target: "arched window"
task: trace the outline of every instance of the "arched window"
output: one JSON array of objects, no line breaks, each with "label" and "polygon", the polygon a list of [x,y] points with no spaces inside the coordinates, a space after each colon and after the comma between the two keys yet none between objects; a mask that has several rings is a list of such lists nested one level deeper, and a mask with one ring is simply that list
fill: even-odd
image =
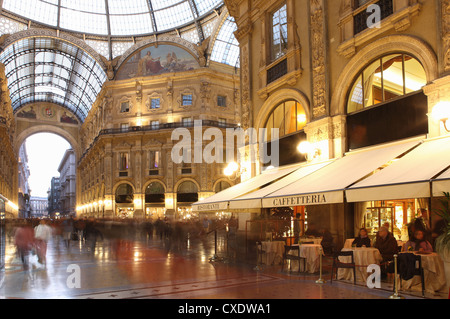
[{"label": "arched window", "polygon": [[161,183],[157,182],[151,182],[147,187],[145,193],[145,202],[148,203],[164,203],[165,201],[165,191],[164,187]]},{"label": "arched window", "polygon": [[122,184],[117,188],[115,196],[116,203],[125,204],[129,204],[133,203],[134,195],[133,188],[128,184]]},{"label": "arched window", "polygon": [[180,203],[194,203],[198,201],[198,189],[197,185],[193,182],[189,181],[185,181],[178,186],[177,195],[177,202]]},{"label": "arched window", "polygon": [[277,105],[269,116],[265,126],[266,130],[267,129],[265,137],[265,142],[271,141],[272,137],[271,133],[271,129],[279,129],[279,138],[304,130],[307,123],[307,116],[305,111],[302,105],[296,101],[290,100]]},{"label": "arched window", "polygon": [[371,63],[360,73],[353,85],[348,97],[347,110],[349,114],[390,100],[410,93],[420,91],[427,83],[425,70],[419,61],[408,54],[400,53],[394,53],[379,58]]}]

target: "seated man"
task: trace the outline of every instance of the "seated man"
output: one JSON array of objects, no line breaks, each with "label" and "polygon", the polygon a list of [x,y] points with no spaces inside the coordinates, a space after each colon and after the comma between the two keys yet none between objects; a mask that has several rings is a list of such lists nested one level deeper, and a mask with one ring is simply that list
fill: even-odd
[{"label": "seated man", "polygon": [[[382,226],[378,232],[378,236],[374,245],[380,252],[383,258],[382,263],[393,260],[395,254],[398,254],[398,246],[397,241],[393,235],[389,231],[386,227]],[[382,267],[382,275],[386,275],[387,271],[386,267]],[[393,268],[393,264],[388,268]]]}]

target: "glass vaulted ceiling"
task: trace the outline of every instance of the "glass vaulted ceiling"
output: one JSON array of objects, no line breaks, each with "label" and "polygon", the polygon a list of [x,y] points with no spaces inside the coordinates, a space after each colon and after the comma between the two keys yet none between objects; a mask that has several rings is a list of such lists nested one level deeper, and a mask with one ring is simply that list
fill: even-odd
[{"label": "glass vaulted ceiling", "polygon": [[57,28],[81,33],[108,36],[134,36],[166,31],[189,24],[208,14],[213,10],[223,5],[223,0],[3,0],[3,9],[28,19]]},{"label": "glass vaulted ceiling", "polygon": [[25,38],[13,44],[0,54],[0,61],[4,64],[13,110],[15,112],[25,105],[36,102],[51,102],[66,108],[76,115],[80,121],[84,121],[95,100],[107,78],[106,74],[97,62],[83,50],[67,42],[53,38]]}]

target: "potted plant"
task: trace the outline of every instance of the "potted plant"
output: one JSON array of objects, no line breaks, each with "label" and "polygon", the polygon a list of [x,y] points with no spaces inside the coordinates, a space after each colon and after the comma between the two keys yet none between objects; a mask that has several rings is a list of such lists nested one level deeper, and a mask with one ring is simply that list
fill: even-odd
[{"label": "potted plant", "polygon": [[440,209],[436,210],[436,214],[442,218],[445,222],[445,225],[441,231],[444,232],[436,239],[436,252],[440,255],[444,262],[445,271],[447,282],[447,288],[450,288],[450,193],[446,192],[448,193],[444,193],[444,198],[439,200],[442,206]]}]

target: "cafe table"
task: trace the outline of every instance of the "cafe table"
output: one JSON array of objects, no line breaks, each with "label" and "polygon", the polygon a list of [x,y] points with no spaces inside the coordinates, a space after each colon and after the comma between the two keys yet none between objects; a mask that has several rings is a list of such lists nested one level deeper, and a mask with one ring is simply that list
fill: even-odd
[{"label": "cafe table", "polygon": [[[442,259],[439,254],[435,253],[424,254],[415,252],[413,253],[421,256],[422,262],[422,267],[424,271],[425,286],[425,290],[430,293],[441,292],[448,293],[446,286],[446,278],[444,266],[444,263]],[[416,276],[411,279],[406,281],[402,279],[401,287],[402,285],[402,290],[419,291],[422,289],[420,276]]]},{"label": "cafe table", "polygon": [[262,256],[262,263],[266,265],[270,265],[279,264],[282,262],[285,246],[285,241],[263,241],[262,244],[263,255]]},{"label": "cafe table", "polygon": [[[300,246],[300,257],[306,258],[306,271],[303,268],[303,261],[300,262],[300,270],[304,272],[308,272],[308,273],[313,274],[319,271],[320,263],[320,251],[322,247],[320,244],[302,244],[293,246]],[[291,261],[293,271],[297,270],[298,272],[299,262],[296,260]]]},{"label": "cafe table", "polygon": [[[382,260],[382,257],[378,249],[374,248],[364,248],[366,247],[358,248],[343,248],[342,251],[353,251],[354,257],[354,261],[356,265],[356,280],[362,282],[366,282],[369,274],[367,272],[367,266],[374,264],[380,264]],[[353,281],[353,270],[345,268],[343,269],[339,268],[338,271],[338,279],[343,280]],[[339,257],[339,261],[346,263],[351,263],[351,257],[349,256],[347,257]]]}]

